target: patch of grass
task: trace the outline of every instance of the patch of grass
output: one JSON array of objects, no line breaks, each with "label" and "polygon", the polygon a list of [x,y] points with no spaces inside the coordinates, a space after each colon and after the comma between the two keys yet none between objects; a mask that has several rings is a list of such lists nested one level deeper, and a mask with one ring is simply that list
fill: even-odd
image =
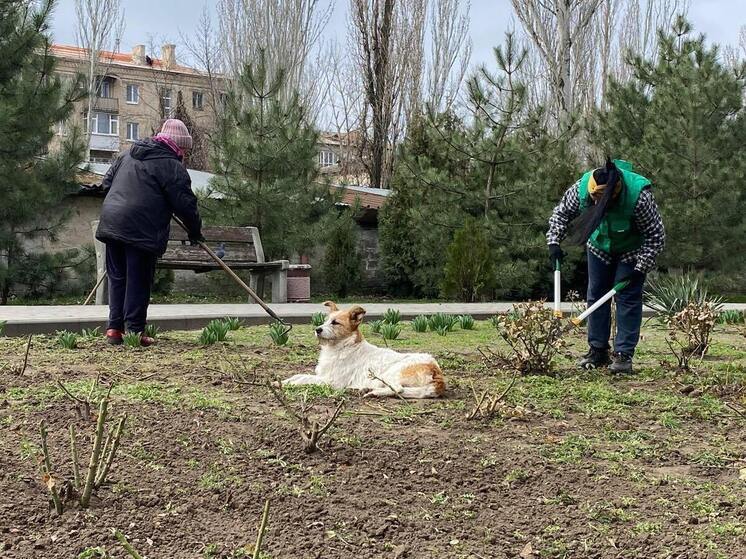
[{"label": "patch of grass", "polygon": [[728,521],[730,522],[717,523],[713,523],[710,528],[713,533],[719,536],[730,537],[737,537],[746,534],[746,524],[739,521]]},{"label": "patch of grass", "polygon": [[717,454],[709,450],[703,450],[696,453],[692,456],[692,463],[702,466],[717,468],[724,467],[729,461],[721,454],[717,453]]},{"label": "patch of grass", "polygon": [[691,511],[700,516],[710,517],[718,515],[718,507],[716,503],[704,497],[696,497],[686,505]]},{"label": "patch of grass", "polygon": [[394,340],[398,338],[401,333],[401,326],[396,323],[384,323],[380,328],[380,333],[382,337],[386,340]]},{"label": "patch of grass", "polygon": [[85,328],[81,330],[81,336],[88,340],[96,339],[101,336],[100,327],[96,327],[91,329],[85,329]]},{"label": "patch of grass", "polygon": [[717,318],[717,323],[722,324],[744,324],[746,321],[746,314],[742,311],[735,309],[728,309],[720,312]]},{"label": "patch of grass", "polygon": [[147,324],[143,333],[144,336],[156,339],[161,333],[160,327],[154,324]]},{"label": "patch of grass", "polygon": [[590,519],[601,523],[608,524],[623,522],[628,522],[634,519],[636,513],[626,510],[626,505],[617,506],[613,503],[608,501],[601,501],[590,506],[588,510],[588,515]]},{"label": "patch of grass", "polygon": [[283,390],[289,401],[297,401],[304,398],[309,402],[322,399],[338,399],[344,396],[344,390],[336,389],[329,385],[283,385]]},{"label": "patch of grass", "polygon": [[316,328],[320,326],[324,323],[326,319],[326,315],[322,312],[315,312],[311,317],[311,323],[314,328]]},{"label": "patch of grass", "polygon": [[560,443],[549,448],[546,452],[546,457],[555,462],[572,464],[580,462],[584,458],[590,455],[593,446],[591,440],[583,435],[578,435],[572,434],[564,438]]},{"label": "patch of grass", "polygon": [[221,490],[229,486],[237,486],[241,484],[241,478],[225,471],[216,464],[212,464],[207,471],[201,477],[198,482],[199,486],[203,489],[215,491]]},{"label": "patch of grass", "polygon": [[82,552],[78,554],[77,559],[108,559],[109,556],[105,549],[101,547],[86,547]]},{"label": "patch of grass", "polygon": [[446,504],[449,499],[448,495],[443,491],[433,494],[430,498],[430,503],[436,505],[442,506]]},{"label": "patch of grass", "polygon": [[119,396],[134,402],[145,402],[163,405],[169,407],[180,407],[185,406],[191,409],[228,411],[231,407],[229,403],[225,401],[219,392],[196,388],[189,389],[179,386],[165,386],[155,383],[137,382],[133,383],[115,385],[112,394]]},{"label": "patch of grass", "polygon": [[664,427],[671,430],[678,430],[681,426],[681,422],[677,416],[673,413],[669,411],[661,413],[658,417],[658,423]]},{"label": "patch of grass", "polygon": [[20,456],[23,461],[34,460],[41,455],[41,450],[39,446],[34,443],[25,439],[20,442]]},{"label": "patch of grass", "polygon": [[276,346],[284,346],[288,343],[289,339],[289,332],[287,329],[287,327],[279,322],[273,322],[269,327],[269,334],[272,341]]},{"label": "patch of grass", "polygon": [[502,484],[508,487],[512,487],[513,485],[527,481],[531,476],[527,471],[520,468],[516,468],[509,471],[503,480]]},{"label": "patch of grass", "polygon": [[76,333],[68,331],[58,331],[57,334],[57,341],[58,345],[64,349],[70,350],[77,349],[78,345],[78,336]]},{"label": "patch of grass", "polygon": [[464,330],[473,330],[475,326],[475,322],[474,318],[470,315],[459,315],[458,320],[459,326]]},{"label": "patch of grass", "polygon": [[423,333],[427,331],[428,327],[428,319],[425,315],[420,315],[416,317],[411,321],[412,329],[416,332]]},{"label": "patch of grass", "polygon": [[398,324],[401,320],[401,315],[399,310],[390,308],[385,311],[383,318],[383,322],[387,324],[393,325]]},{"label": "patch of grass", "polygon": [[132,348],[137,348],[141,347],[141,337],[139,333],[133,332],[127,332],[123,337],[123,342],[125,347]]},{"label": "patch of grass", "polygon": [[655,534],[660,532],[662,528],[661,524],[657,522],[645,521],[637,522],[632,529],[632,531],[637,534]]}]

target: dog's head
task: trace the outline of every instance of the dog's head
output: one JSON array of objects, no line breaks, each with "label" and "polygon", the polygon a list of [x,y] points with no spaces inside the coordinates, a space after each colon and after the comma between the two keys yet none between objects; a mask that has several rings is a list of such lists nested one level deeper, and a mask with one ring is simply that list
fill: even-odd
[{"label": "dog's head", "polygon": [[315,333],[317,338],[321,344],[336,344],[345,341],[358,341],[362,340],[362,335],[359,329],[366,311],[361,306],[354,306],[348,309],[340,310],[333,301],[328,301],[323,304],[329,309],[329,313],[325,322],[320,326],[316,328]]}]

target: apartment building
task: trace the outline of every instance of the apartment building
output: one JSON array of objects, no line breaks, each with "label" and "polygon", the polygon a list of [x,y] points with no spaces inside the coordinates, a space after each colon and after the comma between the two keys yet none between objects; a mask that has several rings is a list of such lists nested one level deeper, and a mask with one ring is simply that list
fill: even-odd
[{"label": "apartment building", "polygon": [[[71,120],[85,130],[90,122],[89,160],[97,162],[109,162],[136,140],[150,136],[157,132],[164,119],[174,116],[180,99],[194,124],[203,130],[211,130],[215,124],[215,108],[221,97],[224,84],[222,78],[212,79],[195,69],[177,63],[175,45],[167,44],[162,47],[160,59],[148,54],[144,45],[136,45],[130,53],[100,52],[96,89],[90,119],[88,119],[89,100],[80,101]],[[57,72],[64,77],[86,72],[89,62],[87,50],[73,46],[54,45],[51,52],[57,59]],[[69,131],[72,122],[58,124],[57,142]]]}]

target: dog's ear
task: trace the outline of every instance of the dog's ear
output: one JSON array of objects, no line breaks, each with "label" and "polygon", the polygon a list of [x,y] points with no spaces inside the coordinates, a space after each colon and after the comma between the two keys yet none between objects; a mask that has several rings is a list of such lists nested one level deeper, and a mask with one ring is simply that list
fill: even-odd
[{"label": "dog's ear", "polygon": [[360,306],[355,306],[351,308],[350,307],[349,311],[350,320],[354,325],[358,325],[362,322],[363,318],[366,313],[365,309]]},{"label": "dog's ear", "polygon": [[335,312],[339,310],[335,302],[331,301],[327,301],[323,303],[323,305],[329,308],[329,312]]}]

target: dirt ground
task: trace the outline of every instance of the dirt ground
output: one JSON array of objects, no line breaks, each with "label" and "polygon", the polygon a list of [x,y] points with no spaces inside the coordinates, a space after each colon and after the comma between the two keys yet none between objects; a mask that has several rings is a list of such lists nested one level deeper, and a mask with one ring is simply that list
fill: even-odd
[{"label": "dirt ground", "polygon": [[[605,372],[577,373],[568,358],[559,359],[557,376],[521,377],[509,393],[499,417],[468,421],[465,416],[473,406],[472,386],[498,393],[510,384],[511,373],[486,367],[477,348],[498,343],[490,323],[478,323],[475,331],[456,330],[445,337],[413,332],[408,325],[392,347],[432,351],[441,361],[449,387],[447,397],[437,401],[374,400],[347,393],[345,410],[314,454],[305,454],[295,424],[264,386],[252,383],[312,369],[318,352],[309,327],[296,327],[287,348],[272,347],[264,326],[231,332],[228,342],[204,348],[197,345],[198,332],[164,333],[154,349],[111,348],[101,339],[84,339],[75,350],[61,350],[54,337],[33,337],[26,373],[19,375],[26,340],[0,337],[0,555],[4,558],[127,557],[110,530],[119,528],[144,558],[250,558],[266,498],[271,505],[262,558],[650,558],[746,558],[746,418],[738,413],[746,403],[746,338],[742,327],[719,326],[710,356],[685,375],[672,370],[662,332],[646,326],[634,376],[614,378]],[[48,423],[50,456],[57,477],[72,479],[68,427],[72,422],[80,433],[81,469],[87,465],[94,425],[79,417],[72,402],[56,384],[59,379],[75,397],[84,397],[99,373],[103,389],[113,383],[111,417],[128,414],[125,432],[107,484],[98,491],[87,511],[70,502],[60,518],[51,511],[39,468],[41,419]],[[311,388],[305,394],[321,418],[334,409],[339,393]],[[582,333],[573,338],[573,353],[583,350]],[[296,389],[287,395],[297,403],[304,395]],[[383,341],[365,328],[366,335],[376,344]]]}]

